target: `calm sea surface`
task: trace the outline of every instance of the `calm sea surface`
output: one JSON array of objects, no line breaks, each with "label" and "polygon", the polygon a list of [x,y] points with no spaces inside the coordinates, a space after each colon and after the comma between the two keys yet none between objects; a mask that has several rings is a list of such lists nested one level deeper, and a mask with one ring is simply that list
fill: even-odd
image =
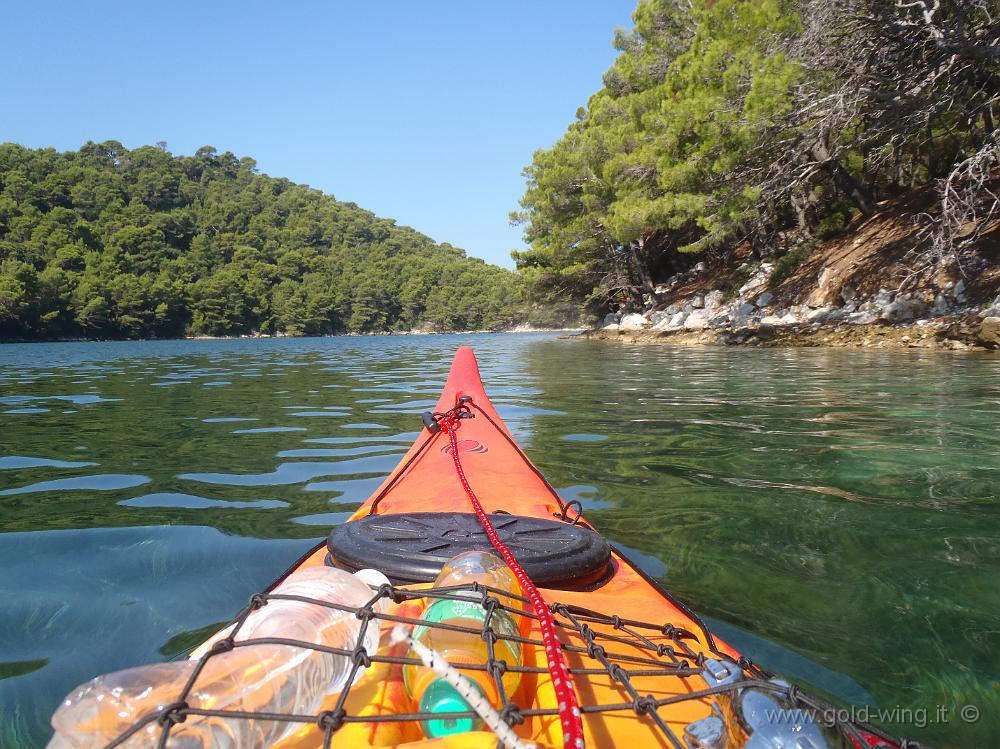
[{"label": "calm sea surface", "polygon": [[434,405],[456,345],[472,344],[478,353],[488,391],[532,458],[564,496],[581,500],[590,520],[753,659],[846,705],[867,706],[856,714],[941,747],[994,747],[1000,717],[1000,356],[932,353],[672,348],[563,341],[548,335],[507,335],[0,345],[0,747],[43,746],[50,714],[65,692],[96,674],[183,654],[358,506],[399,459],[419,428],[419,413]]}]

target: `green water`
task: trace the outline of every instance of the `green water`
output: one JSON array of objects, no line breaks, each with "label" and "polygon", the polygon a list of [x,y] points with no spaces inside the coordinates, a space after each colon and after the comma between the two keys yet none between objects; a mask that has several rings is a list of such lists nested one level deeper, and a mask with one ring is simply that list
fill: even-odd
[{"label": "green water", "polygon": [[[846,704],[877,706],[890,728],[941,747],[991,747],[1000,725],[1000,357],[986,355],[805,350],[695,349],[560,341],[546,335],[511,335],[26,345],[0,348],[0,746],[40,746],[46,741],[48,715],[68,689],[96,674],[183,653],[343,519],[396,463],[419,427],[418,413],[434,404],[456,345],[475,346],[490,394],[536,463],[566,497],[581,499],[590,520],[714,624],[719,633],[757,661]],[[977,722],[964,722],[957,711],[968,704],[981,711]]]}]

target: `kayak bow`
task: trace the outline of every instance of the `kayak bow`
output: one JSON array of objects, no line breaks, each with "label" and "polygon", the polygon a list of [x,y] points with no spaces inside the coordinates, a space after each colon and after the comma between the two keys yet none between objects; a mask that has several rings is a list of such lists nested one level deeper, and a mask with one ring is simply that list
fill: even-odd
[{"label": "kayak bow", "polygon": [[[739,747],[899,747],[873,727],[842,722],[828,727],[802,716],[824,714],[825,704],[770,676],[710,632],[701,619],[600,537],[581,515],[579,504],[563,500],[521,450],[488,398],[471,348],[459,348],[435,412],[424,415],[424,429],[396,468],[341,528],[288,571],[331,564],[351,570],[374,566],[392,579],[395,604],[388,621],[414,621],[435,589],[427,587],[445,560],[466,549],[491,549],[488,533],[472,510],[476,499],[501,540],[537,587],[545,614],[551,612],[562,658],[571,673],[581,739],[590,747],[672,747],[676,749]],[[496,735],[480,730],[428,740],[419,732],[419,718],[407,703],[401,679],[403,652],[385,636],[377,657],[360,656],[369,667],[348,693],[329,698],[325,713],[280,744],[281,748],[330,746],[496,747]],[[537,616],[526,616],[523,635],[523,665],[490,663],[480,665],[499,679],[508,667],[522,672],[518,687],[499,710],[521,739],[547,746],[561,746],[568,735],[565,715],[573,711],[559,695],[559,671],[551,666]],[[209,641],[191,657],[203,657],[209,650]],[[498,636],[484,628],[483,637],[492,643]]]}]

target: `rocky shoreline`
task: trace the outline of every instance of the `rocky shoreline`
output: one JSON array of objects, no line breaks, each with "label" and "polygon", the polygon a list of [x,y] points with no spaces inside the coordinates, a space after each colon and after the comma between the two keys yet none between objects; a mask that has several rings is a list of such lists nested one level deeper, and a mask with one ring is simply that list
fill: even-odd
[{"label": "rocky shoreline", "polygon": [[704,293],[698,290],[698,276],[707,273],[707,266],[701,263],[689,272],[674,277],[657,287],[657,296],[670,297],[669,303],[654,304],[651,299],[644,313],[609,313],[597,327],[580,334],[585,339],[627,342],[658,342],[686,345],[728,345],[891,348],[917,348],[959,350],[1000,350],[1000,295],[984,306],[970,303],[963,280],[943,282],[939,287],[914,293],[901,293],[882,288],[867,296],[846,285],[830,293],[821,274],[814,293],[800,303],[783,302],[769,288],[774,266],[764,262],[749,271],[749,278],[730,299],[718,288]]}]

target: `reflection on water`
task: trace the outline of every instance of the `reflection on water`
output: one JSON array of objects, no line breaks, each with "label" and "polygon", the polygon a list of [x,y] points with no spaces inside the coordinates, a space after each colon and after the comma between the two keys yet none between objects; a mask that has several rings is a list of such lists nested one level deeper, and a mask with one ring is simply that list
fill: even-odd
[{"label": "reflection on water", "polygon": [[898,727],[910,735],[947,746],[980,747],[1000,728],[1000,530],[996,486],[1000,485],[1000,361],[996,357],[919,353],[621,347],[527,335],[19,345],[0,347],[0,645],[0,746],[37,746],[45,741],[50,710],[71,687],[100,672],[182,654],[343,519],[373,491],[416,435],[419,413],[433,405],[457,344],[474,344],[498,410],[547,477],[617,544],[714,623],[720,633],[760,663],[844,702],[928,710],[974,704],[982,711],[980,722]]}]

